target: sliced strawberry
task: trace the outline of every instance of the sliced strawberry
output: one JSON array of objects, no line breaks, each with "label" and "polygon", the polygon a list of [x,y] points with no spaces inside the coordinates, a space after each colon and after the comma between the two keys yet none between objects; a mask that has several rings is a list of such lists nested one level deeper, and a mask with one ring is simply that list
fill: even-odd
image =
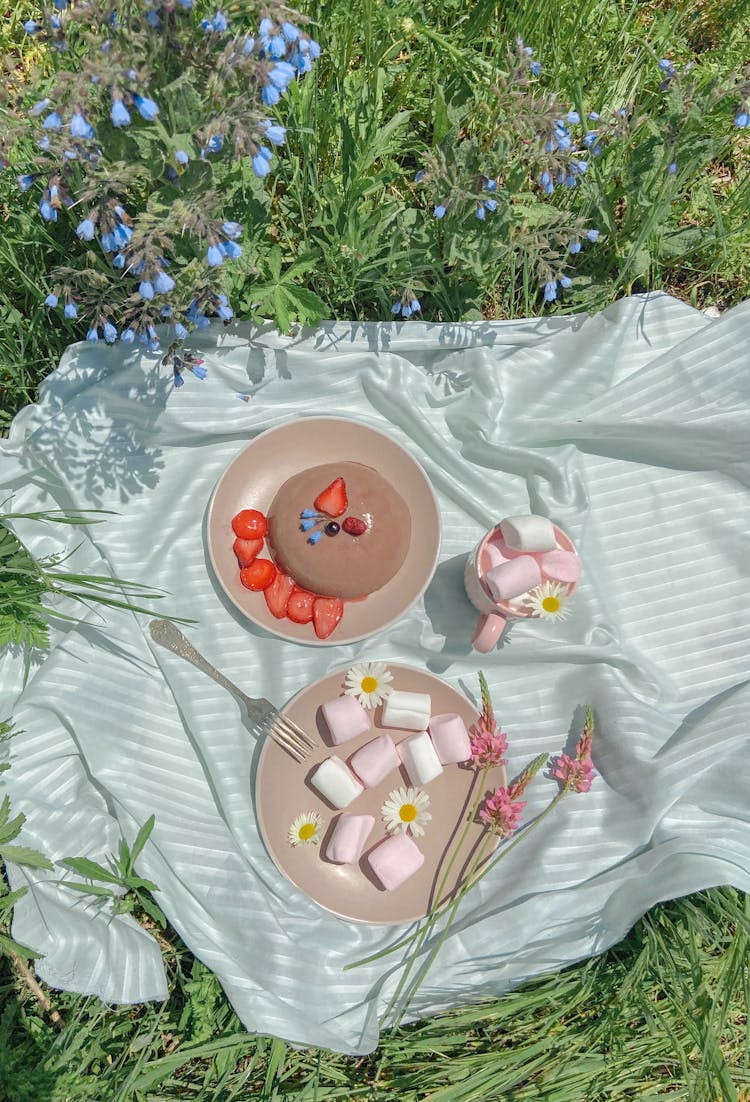
[{"label": "sliced strawberry", "polygon": [[256,558],[251,564],[240,571],[240,578],[242,585],[253,591],[264,590],[273,583],[277,572],[275,565],[268,559]]},{"label": "sliced strawberry", "polygon": [[267,533],[267,520],[263,513],[255,509],[241,510],[232,520],[232,527],[236,536],[242,539],[263,539]]},{"label": "sliced strawberry", "polygon": [[242,539],[238,538],[234,540],[233,549],[238,561],[240,567],[247,567],[254,561],[261,550],[264,542],[263,539]]},{"label": "sliced strawberry", "polygon": [[332,517],[338,517],[346,511],[348,503],[344,478],[338,477],[322,492],[315,499],[314,506],[318,511]]},{"label": "sliced strawberry", "polygon": [[313,604],[313,620],[315,633],[321,640],[330,636],[342,618],[344,607],[343,600],[339,598],[315,597]]},{"label": "sliced strawberry", "polygon": [[315,595],[306,591],[295,588],[288,600],[286,608],[286,616],[295,623],[302,624],[310,623],[313,619],[313,606],[315,599]]},{"label": "sliced strawberry", "polygon": [[277,571],[275,579],[263,592],[269,609],[274,617],[281,619],[285,617],[289,598],[294,588],[294,582],[292,578],[280,571]]},{"label": "sliced strawberry", "polygon": [[341,528],[348,534],[354,536],[361,536],[367,529],[367,524],[363,519],[349,515],[343,522]]}]

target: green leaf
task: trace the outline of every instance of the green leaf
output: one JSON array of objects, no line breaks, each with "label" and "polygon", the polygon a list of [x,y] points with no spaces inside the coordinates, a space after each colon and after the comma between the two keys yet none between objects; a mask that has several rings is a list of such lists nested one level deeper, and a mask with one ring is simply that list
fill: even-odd
[{"label": "green leaf", "polygon": [[167,924],[166,916],[150,896],[137,892],[138,901],[143,910],[164,930]]},{"label": "green leaf", "polygon": [[139,831],[133,844],[131,856],[131,869],[144,847],[153,830],[155,823],[155,816],[152,814]]},{"label": "green leaf", "polygon": [[87,858],[79,858],[67,857],[58,862],[61,865],[66,867],[88,879],[105,881],[105,882],[119,885],[123,884],[121,878],[97,863]]},{"label": "green leaf", "polygon": [[38,959],[44,955],[18,942],[2,933],[0,933],[0,949],[7,954],[12,953],[23,959]]},{"label": "green leaf", "polygon": [[83,894],[89,894],[101,897],[108,897],[115,898],[114,894],[110,889],[97,885],[67,880],[61,881],[62,886],[79,892]]},{"label": "green leaf", "polygon": [[28,847],[9,845],[0,845],[0,856],[6,861],[29,867],[46,869],[51,871],[54,867],[53,863],[44,855],[36,850]]}]

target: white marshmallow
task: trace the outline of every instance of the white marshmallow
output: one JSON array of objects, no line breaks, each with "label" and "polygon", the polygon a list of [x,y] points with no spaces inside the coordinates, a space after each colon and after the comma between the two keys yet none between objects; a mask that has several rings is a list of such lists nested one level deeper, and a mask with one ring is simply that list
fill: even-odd
[{"label": "white marshmallow", "polygon": [[500,526],[503,538],[510,548],[530,552],[541,552],[556,549],[557,545],[553,523],[547,518],[530,514],[509,517],[502,520]]},{"label": "white marshmallow", "polygon": [[423,785],[433,780],[444,771],[428,731],[424,731],[399,744],[397,748],[400,757],[412,785]]},{"label": "white marshmallow", "polygon": [[382,717],[382,726],[400,728],[418,731],[425,731],[428,725],[431,711],[431,699],[429,694],[401,691],[393,691],[387,698],[383,706]]},{"label": "white marshmallow", "polygon": [[324,760],[317,768],[310,778],[310,782],[331,805],[339,809],[346,807],[358,796],[364,791],[363,786],[358,782],[345,763],[335,755]]}]

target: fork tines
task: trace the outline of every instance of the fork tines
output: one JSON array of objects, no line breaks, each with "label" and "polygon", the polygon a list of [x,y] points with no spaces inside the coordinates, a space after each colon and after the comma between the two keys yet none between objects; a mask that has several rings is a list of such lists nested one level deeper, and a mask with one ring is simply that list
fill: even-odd
[{"label": "fork tines", "polygon": [[269,720],[266,730],[268,735],[272,738],[298,762],[304,761],[317,744],[296,724],[280,713],[276,715]]}]

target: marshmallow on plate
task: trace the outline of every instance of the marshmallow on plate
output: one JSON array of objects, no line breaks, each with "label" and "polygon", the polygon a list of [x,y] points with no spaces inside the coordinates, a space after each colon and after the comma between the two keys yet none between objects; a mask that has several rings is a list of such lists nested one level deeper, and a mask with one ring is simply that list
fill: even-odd
[{"label": "marshmallow on plate", "polygon": [[536,515],[520,515],[506,518],[501,521],[500,526],[503,538],[510,548],[531,552],[541,552],[556,549],[557,545],[553,523],[547,518]]},{"label": "marshmallow on plate", "polygon": [[542,572],[550,579],[565,583],[573,583],[579,579],[581,572],[581,561],[579,556],[573,552],[558,549],[542,554],[539,560]]},{"label": "marshmallow on plate", "polygon": [[369,788],[377,786],[390,772],[398,767],[400,762],[393,740],[389,734],[385,733],[367,743],[354,753],[349,761],[350,767],[364,785]]},{"label": "marshmallow on plate", "polygon": [[435,750],[440,761],[443,765],[467,761],[471,756],[471,742],[463,719],[455,713],[447,713],[431,717],[429,731]]},{"label": "marshmallow on plate", "polygon": [[392,891],[399,887],[423,865],[425,858],[411,838],[404,834],[390,836],[372,850],[367,859],[378,880],[386,891]]},{"label": "marshmallow on plate", "polygon": [[310,782],[331,805],[339,809],[346,807],[365,790],[357,780],[343,761],[334,755],[324,760],[311,775]]},{"label": "marshmallow on plate", "polygon": [[529,555],[522,555],[502,563],[487,572],[485,579],[494,600],[499,601],[506,601],[517,597],[540,584],[541,580],[541,573],[537,561]]},{"label": "marshmallow on plate", "polygon": [[321,710],[334,744],[338,745],[358,736],[370,729],[371,723],[369,715],[359,701],[353,695],[343,695],[323,704]]},{"label": "marshmallow on plate", "polygon": [[440,760],[428,732],[424,731],[419,734],[405,740],[398,745],[398,753],[412,785],[423,785],[435,779],[443,770]]},{"label": "marshmallow on plate", "polygon": [[325,856],[328,861],[339,864],[356,864],[359,860],[365,843],[375,823],[375,818],[370,815],[355,815],[343,812],[337,819],[325,851]]},{"label": "marshmallow on plate", "polygon": [[394,690],[385,700],[382,713],[382,726],[421,731],[426,730],[429,722],[431,707],[431,699],[429,694]]}]

